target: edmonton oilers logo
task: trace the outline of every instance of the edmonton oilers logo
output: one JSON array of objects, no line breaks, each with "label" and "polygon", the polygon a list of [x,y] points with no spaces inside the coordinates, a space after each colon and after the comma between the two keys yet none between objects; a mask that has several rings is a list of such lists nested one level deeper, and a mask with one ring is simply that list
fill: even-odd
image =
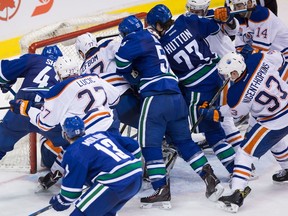
[{"label": "edmonton oilers logo", "polygon": [[0,0],[0,20],[7,21],[14,17],[18,10],[20,6],[21,2],[21,0]]}]

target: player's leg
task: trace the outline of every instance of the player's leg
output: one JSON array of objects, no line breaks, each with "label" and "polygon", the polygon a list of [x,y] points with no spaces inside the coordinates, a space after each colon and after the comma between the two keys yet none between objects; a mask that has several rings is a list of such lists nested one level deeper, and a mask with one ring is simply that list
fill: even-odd
[{"label": "player's leg", "polygon": [[177,104],[177,112],[171,112],[168,119],[167,130],[166,132],[172,140],[172,142],[178,151],[179,154],[204,181],[206,185],[206,197],[215,202],[221,195],[223,191],[223,187],[219,184],[220,182],[218,178],[215,175],[204,154],[201,150],[199,146],[192,140],[191,135],[189,128],[188,115],[188,110],[186,104],[182,95],[176,95],[173,104]]},{"label": "player's leg", "polygon": [[171,199],[170,188],[169,184],[167,180],[167,172],[163,157],[162,150],[162,141],[165,133],[167,121],[166,120],[166,110],[169,109],[170,104],[168,100],[170,96],[160,95],[155,96],[146,97],[143,102],[138,130],[138,141],[142,149],[142,154],[144,158],[147,169],[147,173],[150,180],[155,193],[150,196],[141,198],[141,207],[146,208],[152,207],[152,205],[158,205],[158,204],[164,208],[171,208],[170,201]]},{"label": "player's leg", "polygon": [[119,103],[117,104],[115,108],[118,114],[119,119],[121,122],[122,123],[128,125],[137,129],[138,128],[139,120],[141,109],[140,99],[134,94],[132,90],[128,90],[122,95],[121,95]]},{"label": "player's leg", "polygon": [[288,136],[286,135],[283,139],[279,141],[276,145],[271,148],[272,155],[273,155],[279,164],[281,168],[282,169],[272,176],[273,181],[276,183],[288,183]]},{"label": "player's leg", "polygon": [[[229,173],[233,173],[233,162],[235,155],[235,151],[231,145],[227,143],[225,133],[219,122],[214,122],[203,119],[200,123],[197,129],[199,132],[203,132],[209,145],[213,150],[217,157],[227,170]],[[198,108],[205,101],[210,101],[214,94],[214,92],[200,93],[195,92],[191,92],[190,99],[189,110],[189,114],[191,121],[192,126],[199,117]],[[187,98],[186,101],[187,103]]]},{"label": "player's leg", "polygon": [[263,155],[283,138],[288,132],[288,127],[280,130],[271,130],[259,124],[255,124],[252,128],[248,133],[246,138],[241,145],[241,146],[237,151],[235,159],[235,165],[234,167],[231,185],[232,193],[231,195],[221,197],[219,200],[220,207],[221,207],[225,210],[233,212],[237,212],[239,207],[243,205],[244,198],[248,195],[251,189],[246,185],[248,185],[248,181],[251,175],[251,164],[255,158],[259,158]]},{"label": "player's leg", "polygon": [[141,175],[136,175],[132,178],[135,180],[120,184],[117,188],[117,184],[113,186],[116,188],[112,189],[99,183],[97,183],[92,186],[84,193],[81,196],[75,203],[75,210],[69,215],[73,216],[94,215],[92,216],[112,215],[110,216],[116,215],[117,211],[119,211],[125,204],[128,201],[137,194],[141,187],[142,178]]},{"label": "player's leg", "polygon": [[30,131],[29,130],[29,118],[15,114],[15,113],[8,111],[1,122],[0,123],[0,160],[5,156],[7,152],[11,151],[14,149],[14,145],[23,137],[27,135]]}]

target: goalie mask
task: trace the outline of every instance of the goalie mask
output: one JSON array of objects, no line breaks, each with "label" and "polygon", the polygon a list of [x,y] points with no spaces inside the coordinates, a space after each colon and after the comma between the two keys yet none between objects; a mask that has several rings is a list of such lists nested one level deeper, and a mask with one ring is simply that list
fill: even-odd
[{"label": "goalie mask", "polygon": [[78,65],[76,61],[72,61],[72,59],[66,56],[62,56],[64,57],[59,57],[55,63],[54,64],[54,69],[55,71],[58,75],[60,80],[62,81],[66,78],[70,77],[71,76],[80,75],[80,71]]},{"label": "goalie mask", "polygon": [[[96,39],[96,38],[93,34],[89,33],[85,33],[77,37],[76,42],[76,49],[77,51],[84,60],[86,57],[87,52],[91,49],[98,46]],[[80,53],[82,52],[83,54]]]},{"label": "goalie mask", "polygon": [[63,125],[62,126],[63,135],[64,139],[66,137],[70,139],[71,139],[82,136],[85,134],[85,126],[83,121],[80,117],[76,116],[72,117],[70,117],[66,118]]},{"label": "goalie mask", "polygon": [[[218,69],[219,76],[224,80],[230,79],[231,81],[235,81],[245,70],[246,69],[246,65],[244,61],[244,59],[242,55],[235,52],[230,52],[223,56],[221,60],[219,62],[217,67]],[[237,72],[239,76],[237,78],[233,78],[231,77],[231,73],[233,72],[235,71]]]}]

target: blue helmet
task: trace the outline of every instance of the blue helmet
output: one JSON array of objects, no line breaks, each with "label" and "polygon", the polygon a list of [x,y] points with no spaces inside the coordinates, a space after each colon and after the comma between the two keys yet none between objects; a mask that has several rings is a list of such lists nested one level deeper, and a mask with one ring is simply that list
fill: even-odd
[{"label": "blue helmet", "polygon": [[63,125],[62,124],[62,129],[65,134],[66,132],[66,136],[70,139],[72,139],[76,137],[79,137],[85,134],[85,128],[83,120],[79,117],[77,116],[73,116],[75,117],[70,117],[66,118]]},{"label": "blue helmet", "polygon": [[57,46],[58,45],[55,45],[51,46],[46,46],[43,50],[41,54],[42,55],[54,61],[55,61],[59,58],[57,57],[63,56],[62,52],[61,51]]},{"label": "blue helmet", "polygon": [[123,21],[119,24],[118,29],[120,33],[121,36],[123,37],[130,33],[139,31],[143,30],[143,25],[141,21],[135,16],[133,15],[131,15],[123,19]]},{"label": "blue helmet", "polygon": [[166,23],[168,21],[172,18],[172,16],[171,12],[168,7],[162,4],[158,4],[150,10],[147,14],[146,20],[148,25],[152,26],[155,30],[156,29],[156,25],[157,23],[162,24]]}]

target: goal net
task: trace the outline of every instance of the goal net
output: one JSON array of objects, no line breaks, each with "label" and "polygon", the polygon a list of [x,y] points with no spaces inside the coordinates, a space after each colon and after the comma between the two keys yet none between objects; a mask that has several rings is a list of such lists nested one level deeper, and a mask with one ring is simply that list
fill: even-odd
[{"label": "goal net", "polygon": [[[40,29],[31,32],[23,36],[20,41],[21,49],[21,54],[30,53],[35,53],[40,54],[45,46],[56,45],[59,47],[63,54],[68,56],[79,63],[79,66],[83,63],[77,53],[74,45],[78,36],[87,32],[94,34],[96,38],[108,36],[108,39],[115,38],[121,39],[118,36],[118,26],[122,19],[130,14],[126,13],[116,14],[117,15],[105,14],[100,14],[94,17],[77,18],[70,20],[46,26]],[[18,170],[33,173],[37,172],[37,166],[40,162],[40,156],[37,160],[37,153],[39,154],[40,145],[37,141],[37,135],[34,133],[29,134],[31,135],[22,138],[15,146],[14,150],[8,153],[0,162],[0,169],[11,170]],[[144,22],[147,13],[137,13],[136,16]],[[13,88],[16,92],[20,88],[21,83],[17,82]],[[6,102],[14,98],[11,95],[6,98]]]}]

